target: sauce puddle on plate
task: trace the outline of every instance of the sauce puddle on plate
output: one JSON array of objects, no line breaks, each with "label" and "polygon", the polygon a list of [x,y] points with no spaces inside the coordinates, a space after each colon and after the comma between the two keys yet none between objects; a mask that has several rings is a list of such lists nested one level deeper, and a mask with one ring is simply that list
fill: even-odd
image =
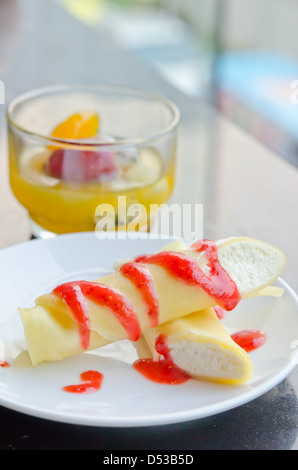
[{"label": "sauce puddle on plate", "polygon": [[81,383],[74,385],[70,385],[63,387],[63,390],[70,393],[75,393],[79,394],[88,393],[92,393],[98,391],[101,387],[103,379],[103,374],[97,371],[90,370],[84,372],[80,374]]}]

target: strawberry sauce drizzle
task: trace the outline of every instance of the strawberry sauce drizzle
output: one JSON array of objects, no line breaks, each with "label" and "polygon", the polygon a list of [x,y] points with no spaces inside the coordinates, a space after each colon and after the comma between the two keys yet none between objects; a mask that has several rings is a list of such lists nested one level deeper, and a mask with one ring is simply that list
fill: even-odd
[{"label": "strawberry sauce drizzle", "polygon": [[76,385],[70,385],[63,387],[63,390],[70,393],[75,393],[79,394],[86,393],[92,393],[98,391],[101,387],[103,379],[103,374],[97,371],[90,370],[84,372],[80,374],[81,383]]},{"label": "strawberry sauce drizzle", "polygon": [[83,349],[87,349],[89,347],[90,337],[90,320],[88,311],[86,301],[81,289],[80,282],[69,282],[56,287],[53,292],[61,297],[71,310],[79,326],[80,337],[81,341],[81,345]]},{"label": "strawberry sauce drizzle", "polygon": [[54,289],[54,293],[60,295],[66,303],[71,309],[80,327],[81,343],[83,349],[87,349],[90,341],[90,320],[85,297],[109,308],[127,331],[128,337],[131,341],[137,341],[141,335],[141,330],[138,318],[129,302],[125,298],[118,290],[96,282],[82,281],[76,281],[63,284]]},{"label": "strawberry sauce drizzle", "polygon": [[136,256],[138,257],[134,258],[134,261],[139,263],[143,261],[151,255],[139,255],[141,256]]},{"label": "strawberry sauce drizzle", "polygon": [[148,316],[152,327],[159,325],[159,304],[156,290],[149,270],[145,266],[141,264],[137,261],[138,262],[130,262],[125,264],[121,266],[120,271],[123,275],[131,281],[140,291],[145,303],[147,307]]},{"label": "strawberry sauce drizzle", "polygon": [[[191,248],[200,252],[204,251],[209,265],[209,271],[208,275],[201,270],[194,258],[179,252],[161,252],[155,255],[145,255],[137,258],[132,262],[127,263],[120,268],[120,272],[134,283],[140,290],[142,296],[147,306],[148,315],[153,327],[159,324],[159,305],[156,290],[150,272],[145,264],[156,264],[161,266],[181,281],[191,285],[199,286],[215,299],[217,304],[227,310],[232,310],[241,299],[236,285],[227,272],[223,269],[218,260],[216,243],[208,240],[203,240],[193,244]],[[54,289],[53,293],[59,295],[70,308],[79,326],[82,349],[88,349],[90,342],[90,320],[86,298],[91,300],[110,309],[121,323],[127,332],[129,340],[136,341],[141,337],[141,329],[138,317],[129,301],[116,289],[96,282],[82,281],[75,281],[62,284]],[[158,342],[157,347],[161,347]]]},{"label": "strawberry sauce drizzle", "polygon": [[241,298],[236,285],[227,272],[223,268],[218,260],[216,243],[207,240],[194,243],[191,248],[199,252],[205,251],[206,258],[207,258],[210,271],[208,275],[203,272],[198,265],[195,259],[183,253],[177,252],[161,252],[143,259],[143,263],[156,264],[164,268],[177,278],[182,281],[190,285],[195,285],[199,286],[215,299],[218,304],[228,311],[236,307]]},{"label": "strawberry sauce drizzle", "polygon": [[153,360],[152,358],[144,359],[140,359],[134,362],[133,365],[134,369],[136,370],[146,378],[152,381],[162,384],[176,385],[184,383],[191,378],[186,372],[178,367],[171,358],[170,351],[167,343],[167,339],[165,335],[161,335],[156,339],[155,346],[156,351],[163,357],[158,360]]},{"label": "strawberry sauce drizzle", "polygon": [[214,306],[213,308],[218,318],[219,319],[221,320],[225,318],[226,314],[226,312],[223,308],[218,306]]},{"label": "strawberry sauce drizzle", "polygon": [[239,331],[231,335],[231,338],[241,347],[247,352],[250,352],[258,348],[264,344],[266,340],[266,334],[263,332],[259,330],[253,329],[249,330],[245,330]]},{"label": "strawberry sauce drizzle", "polygon": [[9,368],[11,364],[9,362],[5,361],[2,361],[1,359],[0,364],[0,368]]}]

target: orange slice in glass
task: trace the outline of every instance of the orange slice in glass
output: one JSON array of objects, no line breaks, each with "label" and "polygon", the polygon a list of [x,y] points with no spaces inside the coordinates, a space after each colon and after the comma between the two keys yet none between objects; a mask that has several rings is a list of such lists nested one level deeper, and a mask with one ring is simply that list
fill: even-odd
[{"label": "orange slice in glass", "polygon": [[98,132],[99,124],[99,118],[97,114],[89,112],[85,112],[83,113],[77,113],[72,115],[64,121],[55,127],[55,128],[52,132],[51,136],[56,138],[67,139],[84,139],[92,137]]}]

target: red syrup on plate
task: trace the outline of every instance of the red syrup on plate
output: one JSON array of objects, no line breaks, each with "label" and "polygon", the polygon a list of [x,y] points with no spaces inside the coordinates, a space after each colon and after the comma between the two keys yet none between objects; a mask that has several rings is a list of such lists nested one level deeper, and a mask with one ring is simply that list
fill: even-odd
[{"label": "red syrup on plate", "polygon": [[69,385],[62,388],[66,392],[79,394],[92,393],[98,391],[101,387],[103,379],[103,374],[97,371],[91,370],[84,372],[80,374],[81,383],[74,385]]},{"label": "red syrup on plate", "polygon": [[0,361],[0,368],[8,368],[10,367],[10,363],[9,363],[6,361]]},{"label": "red syrup on plate", "polygon": [[134,369],[136,370],[146,378],[154,382],[162,384],[176,385],[184,383],[191,378],[187,373],[176,365],[173,361],[170,354],[165,335],[160,335],[156,340],[155,345],[156,351],[163,357],[158,360],[153,360],[152,358],[146,359],[140,359],[134,362],[133,365]]},{"label": "red syrup on plate", "polygon": [[253,329],[249,329],[251,330],[245,330],[239,331],[231,335],[231,338],[241,347],[247,352],[250,352],[258,348],[264,344],[266,340],[266,334],[263,332],[259,330]]}]

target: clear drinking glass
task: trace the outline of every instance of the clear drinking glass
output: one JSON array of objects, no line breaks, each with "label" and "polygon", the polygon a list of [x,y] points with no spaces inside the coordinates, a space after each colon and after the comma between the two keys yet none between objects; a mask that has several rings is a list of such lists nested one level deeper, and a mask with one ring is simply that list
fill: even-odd
[{"label": "clear drinking glass", "polygon": [[[169,198],[174,188],[177,132],[180,119],[179,111],[173,103],[163,97],[147,91],[132,88],[108,85],[56,86],[33,90],[14,99],[7,108],[11,189],[17,199],[27,210],[31,223],[33,236],[41,236],[74,232],[93,231],[98,224],[99,217],[98,206],[114,208],[116,231],[128,226],[129,219],[119,204],[128,208],[134,204],[143,205],[148,220],[142,219],[139,225],[150,225],[150,208],[165,203]],[[75,125],[72,129],[76,129],[75,139],[52,132],[62,123],[68,122],[77,114],[89,117],[81,131],[91,130],[96,115],[99,124],[94,134],[81,137]]]}]

